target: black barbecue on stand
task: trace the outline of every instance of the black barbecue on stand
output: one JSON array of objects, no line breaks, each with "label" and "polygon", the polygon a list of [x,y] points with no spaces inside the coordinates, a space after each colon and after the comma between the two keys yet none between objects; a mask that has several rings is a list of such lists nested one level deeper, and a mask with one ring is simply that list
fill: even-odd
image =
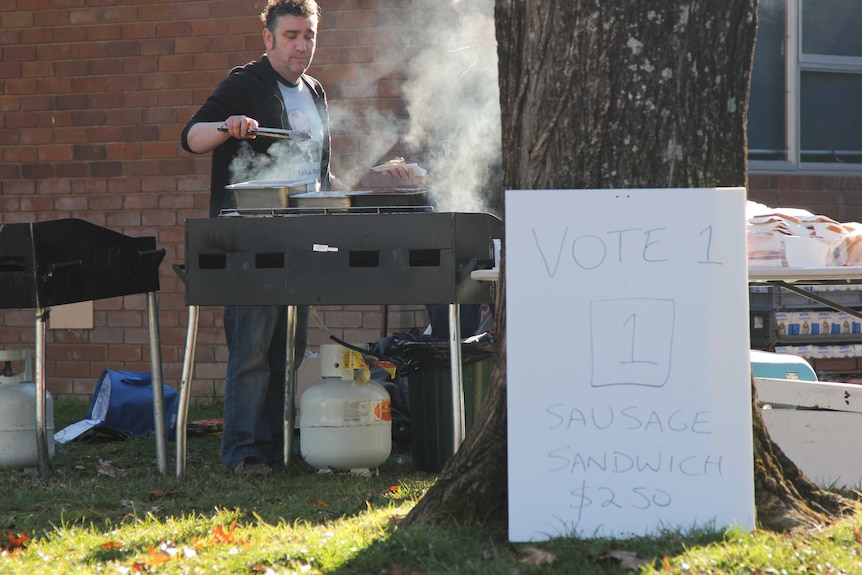
[{"label": "black barbecue on stand", "polygon": [[79,219],[71,218],[39,222],[0,224],[0,309],[34,309],[36,333],[35,363],[36,405],[36,439],[40,475],[44,477],[50,473],[49,449],[47,434],[45,372],[44,368],[46,325],[52,306],[143,293],[147,294],[150,357],[152,373],[156,449],[159,472],[167,473],[167,452],[164,422],[164,405],[156,293],[159,289],[158,268],[165,255],[165,249],[156,249],[154,237],[130,237]]},{"label": "black barbecue on stand", "polygon": [[[488,213],[434,212],[429,205],[415,205],[415,196],[400,205],[355,205],[373,201],[370,195],[336,207],[316,206],[226,210],[218,218],[186,220],[186,302],[189,306],[189,321],[178,410],[177,476],[181,478],[185,469],[185,421],[190,392],[197,331],[197,307],[203,305],[288,305],[284,464],[289,464],[295,425],[296,376],[293,363],[296,333],[296,305],[450,304],[450,340],[455,451],[463,440],[464,416],[458,303],[493,303],[494,285],[471,278],[473,270],[492,268],[494,261],[493,240],[502,236],[501,220]],[[387,203],[393,200],[381,194],[377,201]]]}]

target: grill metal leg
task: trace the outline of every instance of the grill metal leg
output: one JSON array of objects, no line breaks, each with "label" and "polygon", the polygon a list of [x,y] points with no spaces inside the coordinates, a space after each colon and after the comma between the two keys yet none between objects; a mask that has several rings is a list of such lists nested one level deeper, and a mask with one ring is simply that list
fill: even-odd
[{"label": "grill metal leg", "polygon": [[286,468],[289,464],[292,451],[296,417],[295,400],[297,386],[294,354],[295,356],[297,319],[297,306],[293,305],[287,307],[286,350],[286,365],[285,388],[284,415],[284,463]]},{"label": "grill metal leg", "polygon": [[168,469],[167,456],[167,443],[165,425],[165,418],[164,395],[162,366],[160,348],[158,309],[157,297],[155,292],[147,292],[147,299],[149,340],[152,384],[155,439],[158,470],[161,474],[166,474]]},{"label": "grill metal leg", "polygon": [[176,479],[180,479],[185,475],[187,456],[186,447],[188,410],[192,385],[198,328],[198,315],[199,307],[191,304],[188,309],[188,324],[179,394],[179,401],[176,434],[177,451],[176,456]]},{"label": "grill metal leg", "polygon": [[460,322],[460,306],[456,304],[449,304],[449,328],[450,364],[452,388],[453,422],[453,454],[458,450],[464,438],[465,421],[464,398],[462,379],[462,368]]},{"label": "grill metal leg", "polygon": [[44,364],[45,353],[46,326],[50,310],[46,308],[36,308],[35,315],[35,353],[36,357],[35,366],[36,401],[36,439],[39,475],[44,479],[50,474],[49,448],[47,434],[47,414],[46,409],[47,399]]}]

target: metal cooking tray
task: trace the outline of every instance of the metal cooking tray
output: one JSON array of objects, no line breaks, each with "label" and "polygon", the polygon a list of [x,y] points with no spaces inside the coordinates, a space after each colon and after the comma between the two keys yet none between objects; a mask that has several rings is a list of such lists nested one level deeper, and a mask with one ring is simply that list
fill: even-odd
[{"label": "metal cooking tray", "polygon": [[398,206],[425,206],[429,205],[428,196],[428,190],[419,188],[396,188],[394,189],[381,189],[365,191],[356,191],[350,192],[352,206],[359,207]]}]

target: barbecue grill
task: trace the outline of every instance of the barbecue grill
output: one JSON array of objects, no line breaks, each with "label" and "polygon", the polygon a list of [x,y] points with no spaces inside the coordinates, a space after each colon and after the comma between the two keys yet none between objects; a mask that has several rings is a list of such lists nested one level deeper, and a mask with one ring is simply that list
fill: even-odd
[{"label": "barbecue grill", "polygon": [[32,223],[0,224],[0,309],[35,308],[36,338],[37,445],[40,475],[45,476],[50,472],[46,425],[44,352],[46,323],[52,306],[147,292],[154,412],[156,427],[156,443],[159,469],[163,474],[167,469],[167,452],[164,425],[164,413],[156,292],[159,288],[158,269],[166,250],[156,249],[154,237],[130,237],[79,219],[72,218]]},{"label": "barbecue grill", "polygon": [[[178,430],[184,430],[197,332],[197,306],[204,305],[288,305],[287,359],[288,363],[285,408],[285,465],[290,459],[296,385],[293,361],[295,342],[295,305],[450,304],[450,339],[456,450],[463,437],[463,408],[461,384],[460,324],[457,304],[493,302],[494,286],[471,278],[471,271],[494,267],[493,238],[501,238],[502,222],[493,215],[484,213],[434,212],[425,205],[363,208],[279,208],[259,210],[228,210],[216,218],[186,221],[186,302],[189,306],[189,324],[181,385]],[[185,440],[178,435],[177,472],[181,477],[185,466]]]}]

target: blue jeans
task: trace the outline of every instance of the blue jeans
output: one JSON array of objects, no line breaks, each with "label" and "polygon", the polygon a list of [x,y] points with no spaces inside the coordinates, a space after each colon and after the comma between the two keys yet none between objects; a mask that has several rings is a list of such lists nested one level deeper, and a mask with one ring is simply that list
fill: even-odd
[{"label": "blue jeans", "polygon": [[[222,462],[230,469],[246,457],[257,457],[269,463],[284,461],[284,417],[287,308],[280,306],[224,306],[224,327],[229,354],[224,395],[224,423],[221,452]],[[304,355],[307,342],[308,306],[297,306],[295,365],[297,368]]]}]

